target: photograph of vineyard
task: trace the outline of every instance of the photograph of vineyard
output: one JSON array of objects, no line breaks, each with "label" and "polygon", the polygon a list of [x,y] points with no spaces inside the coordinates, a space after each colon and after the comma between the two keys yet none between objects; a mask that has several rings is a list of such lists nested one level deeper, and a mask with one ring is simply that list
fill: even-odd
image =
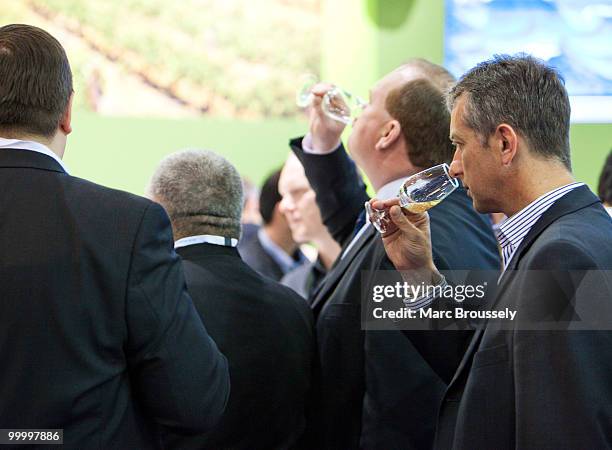
[{"label": "photograph of vineyard", "polygon": [[320,62],[320,0],[183,0],[176,2],[161,0],[110,0],[98,1],[76,0],[3,0],[0,10],[0,23],[21,22],[39,26],[49,31],[62,42],[69,56],[74,74],[76,109],[96,112],[105,116],[132,116],[182,118],[207,116],[246,120],[273,117],[295,118],[300,114],[295,105],[295,90],[303,73],[318,73]]}]

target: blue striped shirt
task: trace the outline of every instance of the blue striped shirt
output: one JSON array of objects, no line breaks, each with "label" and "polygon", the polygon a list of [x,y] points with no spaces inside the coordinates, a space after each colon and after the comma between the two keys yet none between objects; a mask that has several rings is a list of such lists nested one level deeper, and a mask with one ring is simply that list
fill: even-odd
[{"label": "blue striped shirt", "polygon": [[539,197],[520,211],[500,224],[497,237],[502,250],[503,266],[505,272],[516,250],[533,226],[546,211],[559,199],[571,191],[586,184],[575,182],[570,184],[557,188]]}]

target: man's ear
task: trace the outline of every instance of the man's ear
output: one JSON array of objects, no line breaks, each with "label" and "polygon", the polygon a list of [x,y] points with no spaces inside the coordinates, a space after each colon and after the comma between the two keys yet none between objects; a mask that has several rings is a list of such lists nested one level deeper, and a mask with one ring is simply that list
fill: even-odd
[{"label": "man's ear", "polygon": [[503,123],[497,126],[495,134],[497,141],[497,145],[501,155],[501,161],[503,166],[509,166],[513,161],[516,156],[518,147],[518,137],[512,126]]},{"label": "man's ear", "polygon": [[74,95],[74,92],[71,94],[59,124],[59,127],[66,136],[72,132],[71,119],[72,107]]},{"label": "man's ear", "polygon": [[376,150],[383,151],[389,148],[400,138],[401,132],[401,125],[396,119],[389,121],[383,126],[382,135],[376,143],[375,148]]}]

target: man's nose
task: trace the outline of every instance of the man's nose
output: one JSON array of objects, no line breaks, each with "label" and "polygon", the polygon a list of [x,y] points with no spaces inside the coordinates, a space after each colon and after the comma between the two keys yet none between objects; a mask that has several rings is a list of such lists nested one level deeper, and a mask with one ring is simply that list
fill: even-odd
[{"label": "man's nose", "polygon": [[291,202],[286,198],[282,198],[282,199],[279,204],[279,209],[282,214],[287,214],[291,209]]},{"label": "man's nose", "polygon": [[461,178],[463,175],[463,169],[460,155],[458,150],[456,150],[454,155],[453,160],[450,165],[450,175],[455,178]]}]

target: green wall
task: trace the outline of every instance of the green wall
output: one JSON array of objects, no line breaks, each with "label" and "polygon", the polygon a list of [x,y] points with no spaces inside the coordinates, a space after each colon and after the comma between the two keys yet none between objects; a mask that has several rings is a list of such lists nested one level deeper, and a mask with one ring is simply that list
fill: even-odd
[{"label": "green wall", "polygon": [[201,148],[213,150],[225,156],[237,167],[240,172],[258,184],[273,169],[281,165],[289,152],[288,139],[304,132],[307,126],[306,122],[287,120],[269,120],[262,122],[234,121],[208,118],[182,120],[141,118],[104,117],[91,113],[76,111],[73,115],[73,133],[69,136],[65,159],[71,174],[105,185],[143,195],[146,183],[163,156],[178,150],[188,148]]}]

